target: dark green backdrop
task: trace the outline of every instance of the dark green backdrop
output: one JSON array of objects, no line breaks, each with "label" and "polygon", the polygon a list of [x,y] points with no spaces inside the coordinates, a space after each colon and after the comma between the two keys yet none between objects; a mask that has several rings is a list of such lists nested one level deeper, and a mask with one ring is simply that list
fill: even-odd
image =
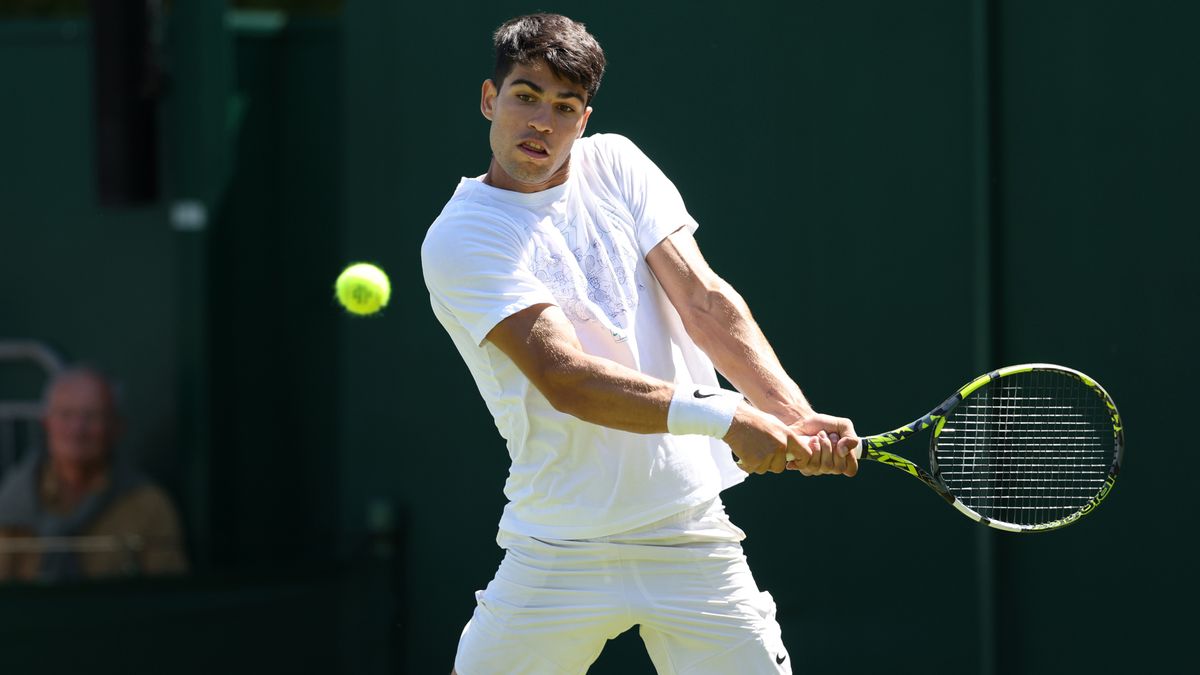
[{"label": "dark green backdrop", "polygon": [[[1187,382],[1195,377],[1197,270],[1187,262],[1197,243],[1198,6],[1182,2],[982,0],[543,4],[587,22],[611,60],[589,129],[630,135],[673,178],[702,226],[698,237],[712,264],[744,294],[786,365],[820,408],[853,417],[861,432],[879,431],[919,414],[978,371],[1021,361],[1063,362],[1092,374],[1112,391],[1127,421],[1128,461],[1115,493],[1094,516],[1056,534],[1019,538],[980,531],[904,476],[870,465],[854,480],[759,476],[725,495],[761,585],[776,596],[787,644],[806,672],[1062,673],[1176,669],[1190,661],[1188,609],[1198,601],[1185,505],[1200,483],[1187,468]],[[359,0],[332,14],[228,14],[214,3],[171,3],[163,52],[170,83],[161,109],[164,198],[141,209],[100,209],[95,199],[87,18],[0,22],[0,337],[35,338],[119,372],[127,382],[132,427],[126,443],[181,502],[198,571],[195,580],[0,590],[0,654],[32,669],[67,626],[87,630],[97,672],[448,672],[459,631],[501,556],[494,543],[507,457],[467,372],[429,310],[417,258],[421,238],[460,176],[486,170],[488,127],[477,111],[480,82],[490,73],[489,31],[529,5],[478,0],[427,5]],[[343,263],[371,259],[390,271],[396,295],[382,318],[345,318],[330,299],[330,283]],[[635,635],[612,643],[592,673],[650,672]],[[174,228],[171,208],[182,200],[204,205],[208,224],[201,232]]]}]

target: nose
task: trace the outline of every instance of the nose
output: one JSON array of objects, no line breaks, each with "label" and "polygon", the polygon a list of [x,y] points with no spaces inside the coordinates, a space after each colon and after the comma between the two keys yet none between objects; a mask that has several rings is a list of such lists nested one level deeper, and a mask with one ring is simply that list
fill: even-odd
[{"label": "nose", "polygon": [[551,113],[548,106],[538,106],[535,113],[529,120],[529,126],[540,133],[547,134],[551,132],[552,128],[550,123]]}]

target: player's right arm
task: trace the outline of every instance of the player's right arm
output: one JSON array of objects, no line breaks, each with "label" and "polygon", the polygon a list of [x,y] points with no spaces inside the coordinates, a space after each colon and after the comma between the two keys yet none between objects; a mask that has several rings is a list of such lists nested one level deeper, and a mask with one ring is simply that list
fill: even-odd
[{"label": "player's right arm", "polygon": [[[555,409],[594,424],[636,433],[667,433],[668,412],[675,388],[675,384],[651,377],[605,358],[589,354],[583,350],[571,323],[556,305],[539,304],[521,310],[500,321],[485,338],[511,359]],[[784,471],[788,452],[804,463],[813,458],[818,462],[833,450],[828,438],[823,436],[802,436],[772,415],[742,402],[724,439],[739,459],[744,470],[755,473]]]}]

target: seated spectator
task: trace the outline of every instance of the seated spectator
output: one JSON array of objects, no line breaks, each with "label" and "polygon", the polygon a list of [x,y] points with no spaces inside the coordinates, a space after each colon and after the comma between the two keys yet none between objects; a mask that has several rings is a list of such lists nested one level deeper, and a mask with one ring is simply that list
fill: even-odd
[{"label": "seated spectator", "polygon": [[138,574],[179,574],[187,570],[178,515],[166,494],[147,477],[119,458],[114,450],[122,428],[112,381],[92,368],[75,368],[60,373],[47,385],[43,421],[46,434],[46,453],[33,453],[6,475],[0,485],[0,579],[56,581]]}]

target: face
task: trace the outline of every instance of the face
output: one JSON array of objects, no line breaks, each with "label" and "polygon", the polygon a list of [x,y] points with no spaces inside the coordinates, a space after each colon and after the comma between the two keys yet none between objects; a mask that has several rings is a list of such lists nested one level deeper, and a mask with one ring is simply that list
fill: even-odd
[{"label": "face", "polygon": [[490,141],[493,157],[485,182],[499,188],[528,193],[541,191],[565,182],[568,176],[570,151],[575,140],[582,136],[592,109],[585,105],[586,92],[582,86],[556,76],[542,61],[531,64],[516,64],[498,89],[491,80],[484,81],[480,111],[491,121]]},{"label": "face", "polygon": [[88,375],[69,376],[57,383],[50,392],[45,413],[44,424],[47,436],[47,446],[51,457],[58,461],[90,464],[105,460],[118,432],[118,424],[111,392],[107,384],[100,378]]}]

